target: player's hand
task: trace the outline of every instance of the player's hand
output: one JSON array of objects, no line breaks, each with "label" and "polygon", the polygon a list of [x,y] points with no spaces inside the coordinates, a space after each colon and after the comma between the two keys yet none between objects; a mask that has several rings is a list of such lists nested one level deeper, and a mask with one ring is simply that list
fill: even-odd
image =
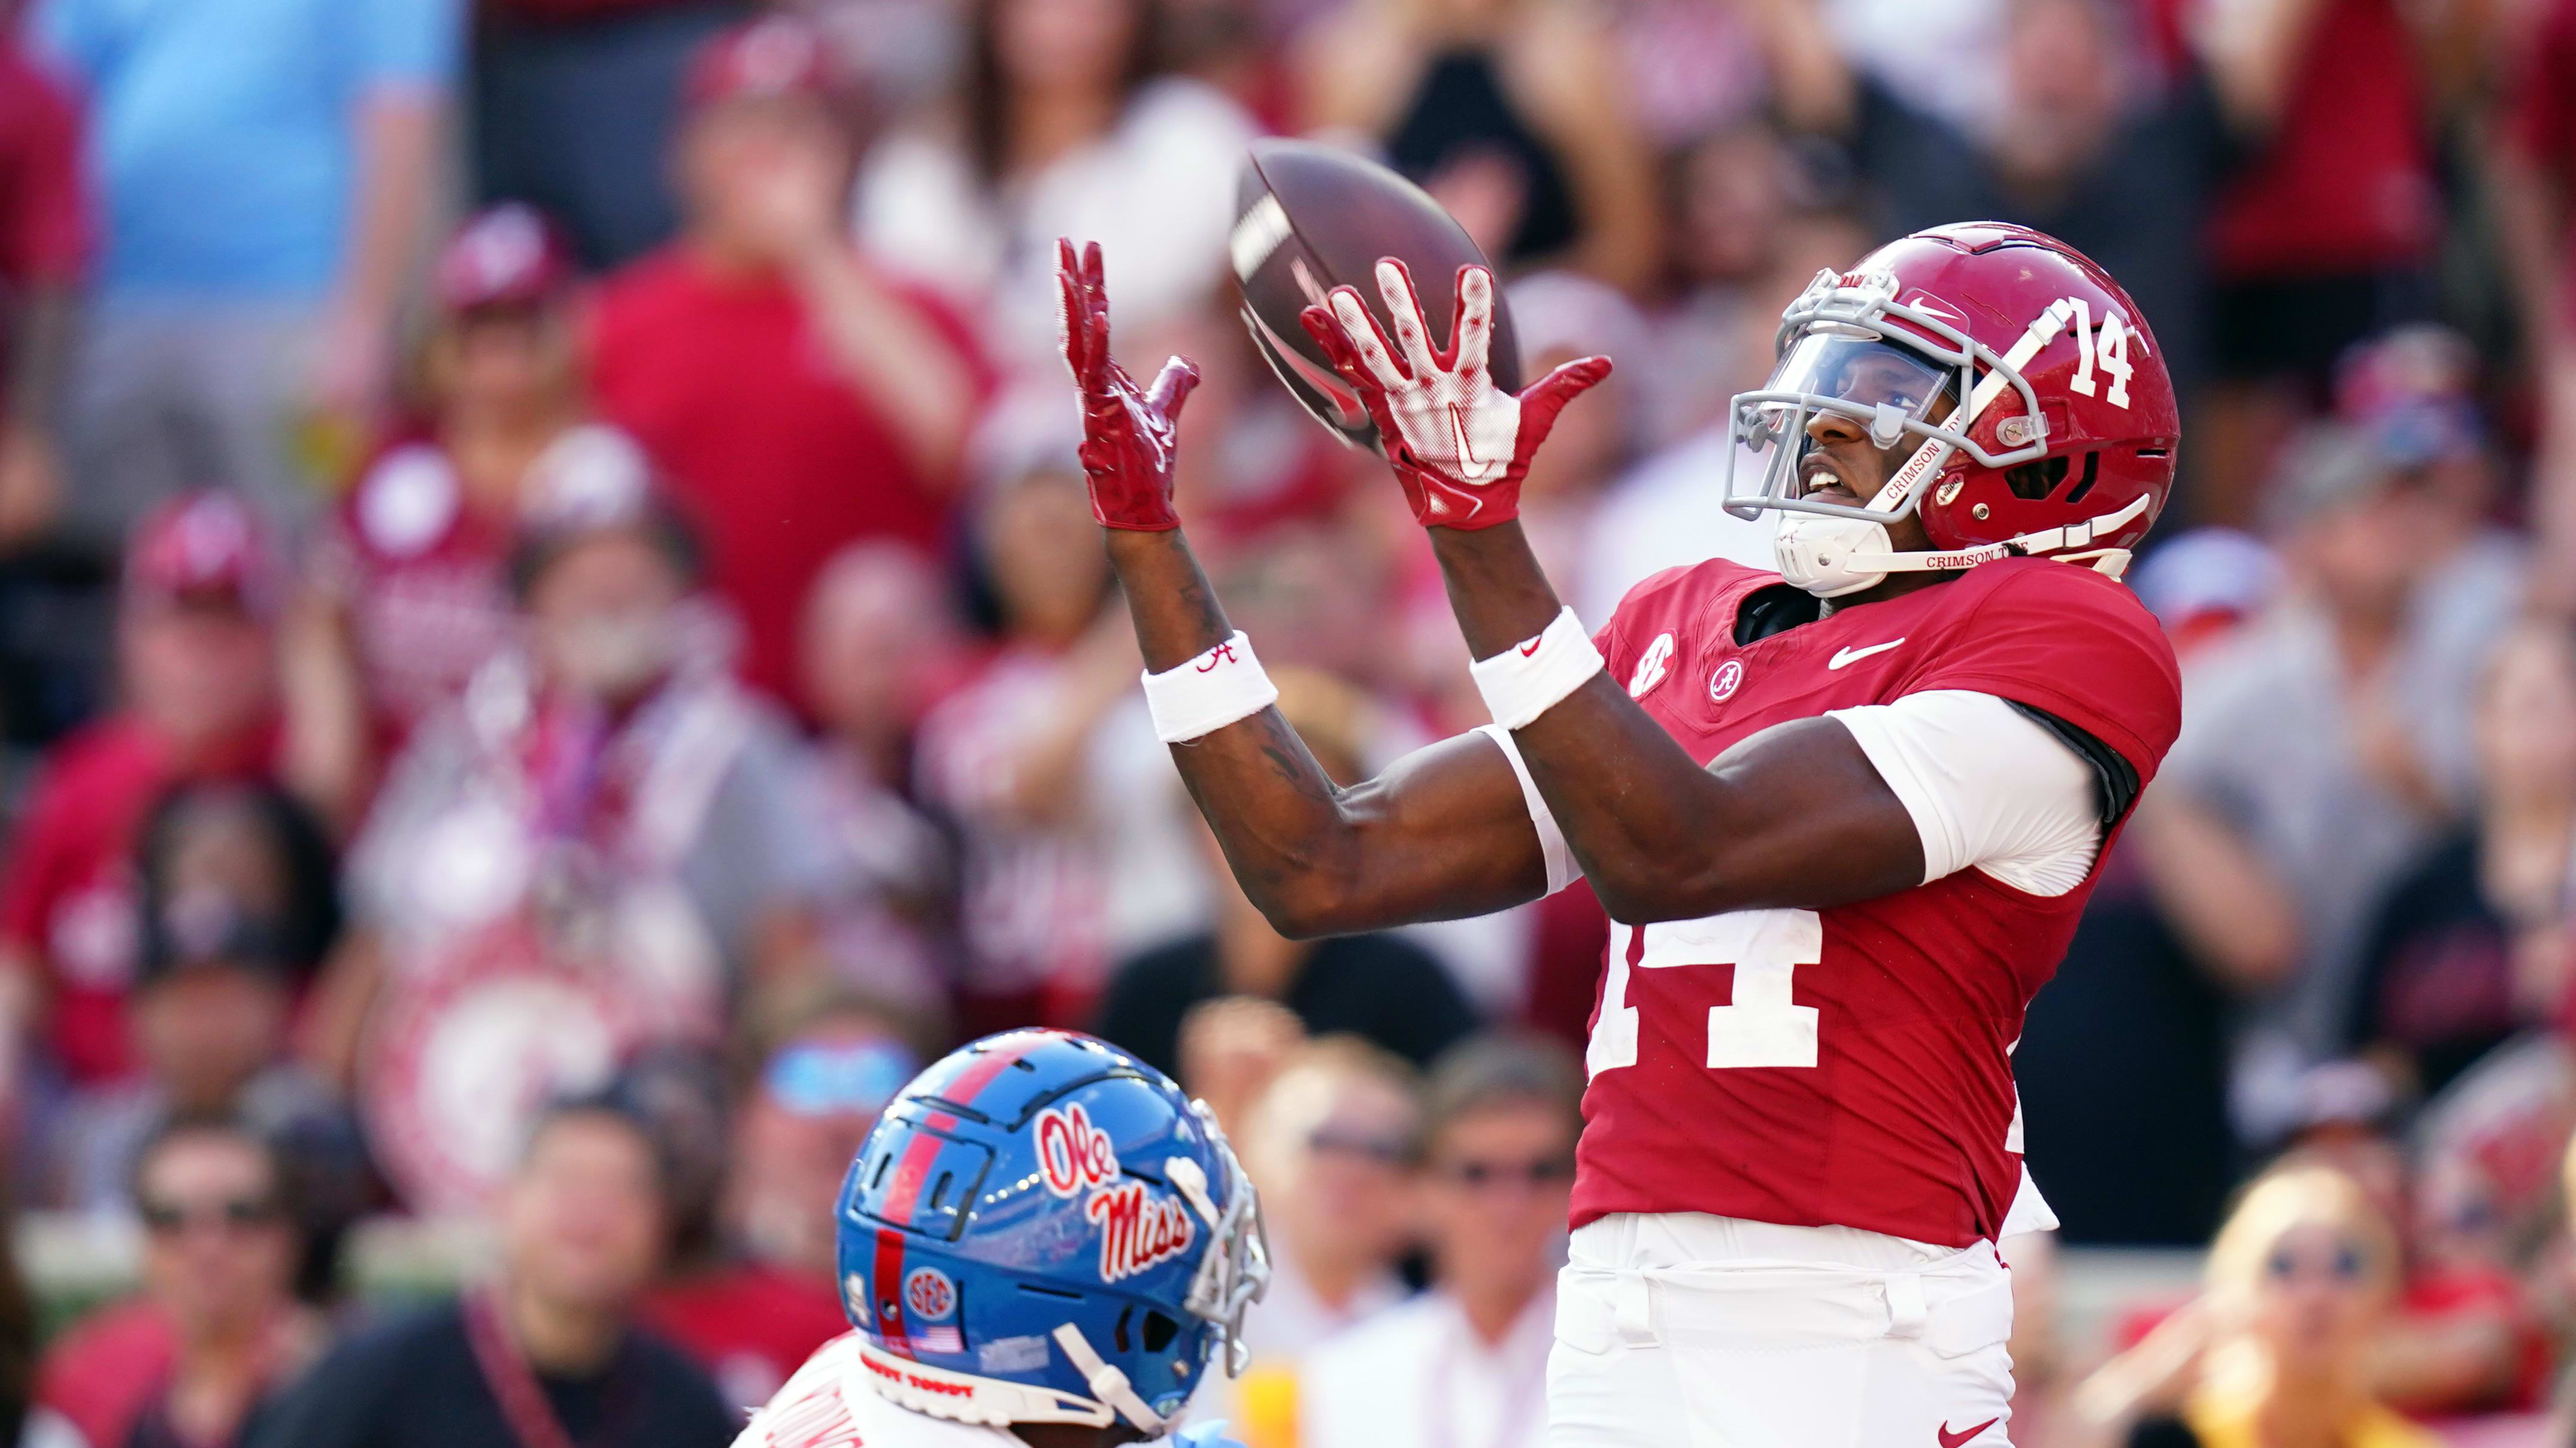
[{"label": "player's hand", "polygon": [[1099,244],[1088,243],[1078,261],[1071,240],[1058,239],[1064,355],[1081,394],[1084,438],[1079,450],[1095,518],[1104,527],[1142,531],[1170,530],[1180,525],[1172,503],[1177,418],[1187,396],[1200,380],[1196,366],[1180,356],[1169,359],[1149,388],[1141,389],[1110,354],[1107,304]]},{"label": "player's hand", "polygon": [[1611,360],[1597,355],[1565,363],[1515,396],[1495,387],[1488,361],[1493,315],[1493,275],[1483,266],[1461,266],[1456,278],[1455,331],[1446,350],[1434,351],[1413,281],[1402,262],[1388,257],[1378,262],[1375,275],[1400,345],[1391,344],[1353,287],[1335,287],[1326,306],[1307,307],[1300,320],[1362,399],[1380,432],[1381,444],[1423,525],[1479,530],[1515,518],[1521,481],[1564,405],[1611,373]]}]

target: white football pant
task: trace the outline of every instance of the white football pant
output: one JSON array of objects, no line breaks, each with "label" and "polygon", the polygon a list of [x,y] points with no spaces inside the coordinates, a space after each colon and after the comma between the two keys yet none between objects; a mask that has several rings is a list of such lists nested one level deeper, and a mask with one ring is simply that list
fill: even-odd
[{"label": "white football pant", "polygon": [[1559,1284],[1555,1342],[1548,1367],[1548,1448],[2008,1448],[2012,1377],[2007,1345],[2013,1314],[2010,1277],[1990,1242],[1956,1250],[1840,1227],[1802,1228],[1678,1213],[1611,1215],[1576,1230]]}]

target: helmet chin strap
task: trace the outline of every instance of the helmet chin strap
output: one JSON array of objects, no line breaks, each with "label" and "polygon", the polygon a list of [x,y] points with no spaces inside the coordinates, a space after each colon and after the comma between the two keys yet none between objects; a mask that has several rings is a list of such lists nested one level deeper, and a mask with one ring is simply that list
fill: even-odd
[{"label": "helmet chin strap", "polygon": [[2115,579],[2122,575],[2132,553],[2127,548],[2090,548],[2096,538],[2117,533],[2144,512],[2151,500],[2143,494],[2113,513],[1968,549],[1943,551],[1899,551],[1893,549],[1883,522],[1810,514],[1785,515],[1774,537],[1774,551],[1784,580],[1820,598],[1835,598],[1874,587],[1892,573],[1955,571],[2014,556],[2053,556],[2070,563],[2082,562]]}]

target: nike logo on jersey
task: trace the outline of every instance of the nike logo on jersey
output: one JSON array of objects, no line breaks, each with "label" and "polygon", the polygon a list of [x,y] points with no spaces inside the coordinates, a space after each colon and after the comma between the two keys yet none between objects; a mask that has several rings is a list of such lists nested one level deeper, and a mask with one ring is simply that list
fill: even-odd
[{"label": "nike logo on jersey", "polygon": [[1964,1431],[1954,1432],[1949,1429],[1945,1421],[1937,1432],[1941,1448],[1961,1448],[2000,1420],[1999,1418],[1991,1418]]},{"label": "nike logo on jersey", "polygon": [[1883,643],[1857,648],[1847,646],[1838,650],[1826,666],[1831,670],[1839,670],[1852,663],[1864,658],[1896,648],[1904,642],[1904,637]]}]

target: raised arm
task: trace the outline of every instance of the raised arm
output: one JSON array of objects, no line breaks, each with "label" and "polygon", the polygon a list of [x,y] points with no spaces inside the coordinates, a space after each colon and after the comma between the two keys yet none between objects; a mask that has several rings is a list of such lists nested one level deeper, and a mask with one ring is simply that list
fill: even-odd
[{"label": "raised arm", "polygon": [[[1462,735],[1415,752],[1373,779],[1347,789],[1333,785],[1276,707],[1267,704],[1171,745],[1173,759],[1247,895],[1283,934],[1303,937],[1481,914],[1534,898],[1547,886],[1546,858],[1521,787],[1503,747],[1481,734]],[[1197,674],[1243,680],[1250,661],[1215,595],[1179,528],[1171,491],[1175,420],[1198,375],[1189,362],[1174,357],[1149,388],[1139,388],[1109,354],[1107,304],[1096,244],[1078,260],[1068,242],[1059,244],[1067,355],[1084,403],[1083,463],[1094,509],[1135,624],[1146,671],[1174,680],[1184,705]]]},{"label": "raised arm", "polygon": [[1846,726],[1823,717],[1777,726],[1741,743],[1704,769],[1624,692],[1547,581],[1516,520],[1518,485],[1561,408],[1611,370],[1605,357],[1571,361],[1515,396],[1495,388],[1485,364],[1492,309],[1490,274],[1463,267],[1457,282],[1458,333],[1446,353],[1432,348],[1409,274],[1394,261],[1380,263],[1379,284],[1398,337],[1390,342],[1348,286],[1304,320],[1369,406],[1416,517],[1426,525],[1489,708],[1512,735],[1552,818],[1612,918],[1633,924],[1759,907],[1820,907],[1884,895],[1923,882],[1923,835]]}]

